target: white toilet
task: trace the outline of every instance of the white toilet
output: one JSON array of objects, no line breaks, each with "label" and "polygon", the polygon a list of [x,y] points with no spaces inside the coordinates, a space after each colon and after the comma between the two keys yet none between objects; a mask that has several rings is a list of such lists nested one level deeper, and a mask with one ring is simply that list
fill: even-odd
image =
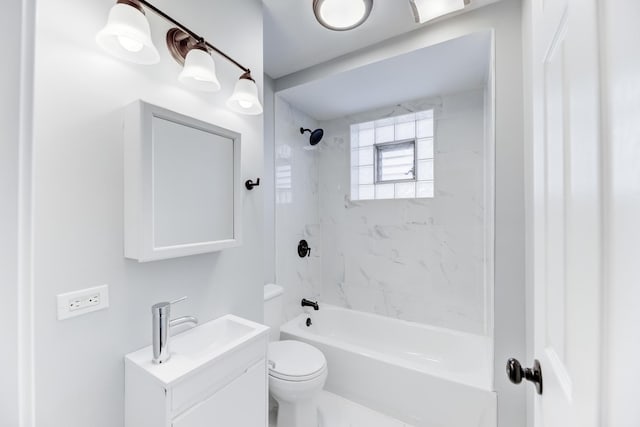
[{"label": "white toilet", "polygon": [[306,343],[291,340],[279,341],[280,327],[284,320],[283,311],[283,288],[277,285],[269,284],[264,287],[264,323],[271,328],[268,352],[269,364],[269,388],[271,396],[277,401],[278,407],[277,427],[318,427],[318,419],[316,399],[325,383],[328,374],[326,359],[320,350]]}]

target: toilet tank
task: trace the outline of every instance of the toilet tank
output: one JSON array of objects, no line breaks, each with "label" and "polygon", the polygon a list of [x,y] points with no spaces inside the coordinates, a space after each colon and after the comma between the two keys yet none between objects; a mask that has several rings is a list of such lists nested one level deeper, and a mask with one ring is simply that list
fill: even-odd
[{"label": "toilet tank", "polygon": [[270,341],[278,341],[280,334],[280,327],[283,323],[284,319],[283,304],[283,287],[273,284],[268,284],[264,286],[264,324],[270,327]]}]

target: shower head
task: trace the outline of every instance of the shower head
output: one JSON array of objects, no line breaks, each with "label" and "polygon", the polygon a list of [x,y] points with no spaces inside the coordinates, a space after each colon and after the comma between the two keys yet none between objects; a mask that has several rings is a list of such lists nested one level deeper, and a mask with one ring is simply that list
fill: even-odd
[{"label": "shower head", "polygon": [[311,131],[310,129],[306,129],[301,127],[300,129],[300,133],[303,134],[306,132],[310,132],[310,145],[313,146],[317,145],[322,139],[324,134],[324,130],[322,129],[318,129]]}]

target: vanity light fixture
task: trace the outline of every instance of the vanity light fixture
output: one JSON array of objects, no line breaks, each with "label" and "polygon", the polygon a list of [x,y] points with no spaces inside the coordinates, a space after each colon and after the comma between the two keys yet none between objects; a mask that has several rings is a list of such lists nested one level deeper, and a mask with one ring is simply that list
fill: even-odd
[{"label": "vanity light fixture", "polygon": [[363,24],[368,18],[373,7],[373,0],[313,0],[313,11],[319,23],[330,30],[339,31],[344,31],[353,29]]},{"label": "vanity light fixture", "polygon": [[258,90],[255,81],[251,76],[250,72],[246,71],[236,83],[234,92],[228,100],[226,104],[229,109],[238,113],[252,115],[259,115],[264,111],[258,97]]},{"label": "vanity light fixture", "polygon": [[237,113],[254,115],[263,113],[263,109],[258,96],[258,89],[250,70],[185,26],[145,0],[117,0],[117,4],[111,9],[107,24],[96,36],[97,43],[109,53],[121,59],[140,64],[153,64],[159,62],[159,55],[151,40],[150,27],[145,15],[145,7],[176,26],[168,31],[166,37],[167,47],[171,55],[183,68],[178,78],[181,83],[193,89],[210,92],[218,91],[222,87],[216,75],[216,67],[210,52],[215,52],[243,71],[233,93],[227,102],[228,107]]},{"label": "vanity light fixture", "polygon": [[470,2],[470,0],[409,0],[412,7],[416,23],[424,23],[456,11],[464,9]]},{"label": "vanity light fixture", "polygon": [[139,64],[148,65],[158,63],[160,58],[159,54],[152,41],[150,27],[143,8],[136,1],[126,0],[118,0],[117,4],[111,8],[106,26],[96,35],[96,42],[107,52],[118,58]]},{"label": "vanity light fixture", "polygon": [[214,61],[205,44],[199,43],[188,51],[183,61],[183,69],[178,78],[178,80],[186,86],[196,90],[211,92],[216,92],[222,88],[216,75],[216,69]]}]

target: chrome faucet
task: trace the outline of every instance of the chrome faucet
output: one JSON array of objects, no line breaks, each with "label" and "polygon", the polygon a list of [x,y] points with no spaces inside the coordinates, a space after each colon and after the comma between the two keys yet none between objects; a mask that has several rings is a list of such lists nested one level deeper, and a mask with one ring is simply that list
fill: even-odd
[{"label": "chrome faucet", "polygon": [[158,303],[152,306],[152,325],[153,357],[152,362],[155,364],[161,364],[166,362],[170,359],[169,342],[170,339],[169,328],[187,323],[195,325],[199,324],[197,318],[192,316],[185,316],[170,320],[171,306],[187,299],[186,296],[170,302],[164,302]]}]

